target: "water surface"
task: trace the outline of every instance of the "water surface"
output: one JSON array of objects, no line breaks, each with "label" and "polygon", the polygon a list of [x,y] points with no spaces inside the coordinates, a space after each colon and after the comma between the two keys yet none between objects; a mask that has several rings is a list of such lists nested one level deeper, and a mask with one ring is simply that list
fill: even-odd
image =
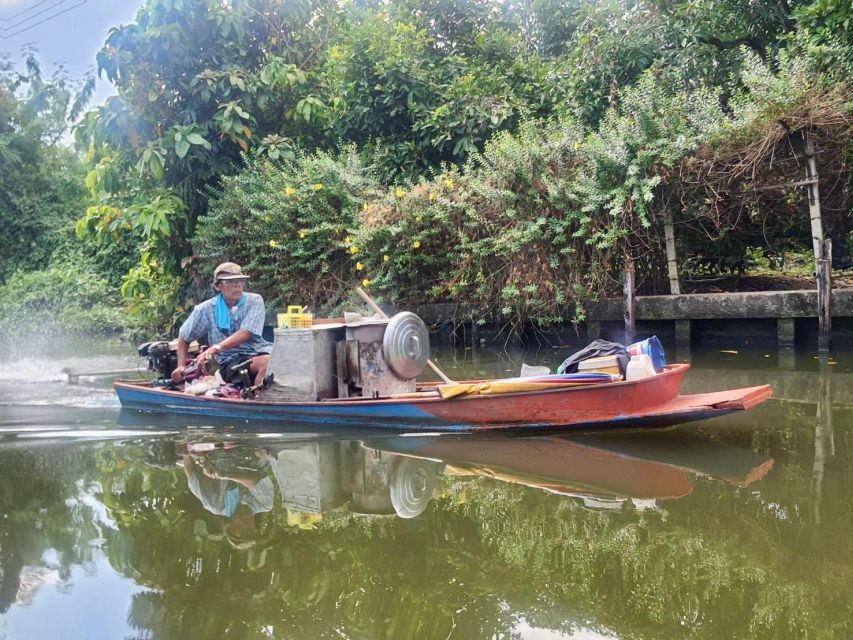
[{"label": "water surface", "polygon": [[[853,470],[853,357],[840,353],[826,366],[802,354],[793,369],[780,369],[774,353],[696,353],[684,390],[696,392],[771,382],[777,398],[748,413],[656,432],[590,433],[555,437],[407,436],[285,426],[275,433],[256,433],[247,425],[224,425],[121,412],[105,376],[85,376],[73,386],[62,369],[93,372],[133,369],[138,362],[131,348],[112,342],[46,347],[41,355],[8,355],[0,363],[0,638],[422,638],[426,639],[687,638],[840,638],[853,636]],[[436,359],[453,378],[517,374],[521,362],[556,364],[567,355],[564,348],[532,352],[444,351]]]}]

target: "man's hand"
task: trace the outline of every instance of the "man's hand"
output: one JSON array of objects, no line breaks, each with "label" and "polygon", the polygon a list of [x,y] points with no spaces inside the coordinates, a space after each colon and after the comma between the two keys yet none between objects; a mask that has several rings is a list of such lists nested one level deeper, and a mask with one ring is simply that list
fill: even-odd
[{"label": "man's hand", "polygon": [[172,382],[177,383],[183,382],[184,380],[185,367],[178,367],[171,373],[171,378]]},{"label": "man's hand", "polygon": [[196,360],[197,366],[204,367],[207,361],[213,358],[220,350],[219,345],[214,345],[209,347],[203,351],[199,354]]}]

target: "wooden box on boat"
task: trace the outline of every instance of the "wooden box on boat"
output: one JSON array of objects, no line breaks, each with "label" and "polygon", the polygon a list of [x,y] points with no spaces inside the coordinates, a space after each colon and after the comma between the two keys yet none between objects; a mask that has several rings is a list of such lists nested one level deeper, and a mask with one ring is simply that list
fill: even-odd
[{"label": "wooden box on boat", "polygon": [[578,363],[578,372],[590,373],[591,372],[608,373],[617,375],[621,375],[621,372],[618,358],[615,354],[597,357],[589,358]]}]

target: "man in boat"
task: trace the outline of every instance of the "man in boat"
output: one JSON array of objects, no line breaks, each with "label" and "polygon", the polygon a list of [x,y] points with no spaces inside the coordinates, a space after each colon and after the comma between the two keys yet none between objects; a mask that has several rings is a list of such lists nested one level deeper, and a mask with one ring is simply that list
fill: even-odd
[{"label": "man in boat", "polygon": [[195,306],[190,316],[180,328],[177,351],[177,367],[171,377],[176,384],[183,381],[187,363],[188,348],[192,341],[206,336],[208,347],[197,356],[196,365],[204,367],[210,358],[216,358],[224,381],[229,383],[236,374],[232,369],[233,365],[250,360],[249,373],[256,385],[261,385],[264,381],[271,358],[272,344],[262,338],[265,315],[265,305],[261,295],[244,291],[248,278],[240,266],[232,262],[225,262],[214,268],[213,287],[218,295]]}]

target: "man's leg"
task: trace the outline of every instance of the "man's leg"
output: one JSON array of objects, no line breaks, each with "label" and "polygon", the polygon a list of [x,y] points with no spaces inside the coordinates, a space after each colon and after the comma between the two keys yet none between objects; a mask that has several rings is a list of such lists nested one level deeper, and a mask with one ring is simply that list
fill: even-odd
[{"label": "man's leg", "polygon": [[250,375],[254,375],[254,384],[258,385],[262,384],[266,376],[270,361],[271,361],[271,356],[267,354],[261,354],[253,357],[249,367],[249,371]]}]

